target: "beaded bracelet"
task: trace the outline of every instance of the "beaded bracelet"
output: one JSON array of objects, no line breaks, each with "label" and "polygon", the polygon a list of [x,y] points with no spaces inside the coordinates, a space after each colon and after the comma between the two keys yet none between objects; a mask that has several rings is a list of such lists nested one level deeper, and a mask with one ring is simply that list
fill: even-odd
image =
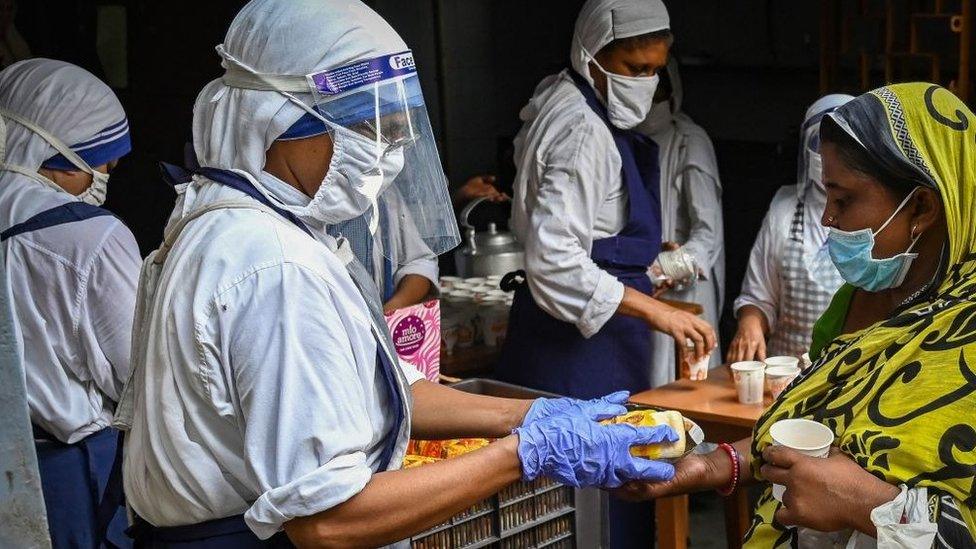
[{"label": "beaded bracelet", "polygon": [[727,453],[732,465],[732,474],[729,483],[726,487],[717,490],[718,494],[724,497],[729,496],[734,493],[738,486],[740,479],[740,473],[739,454],[735,448],[730,444],[726,443],[722,443],[718,446]]}]

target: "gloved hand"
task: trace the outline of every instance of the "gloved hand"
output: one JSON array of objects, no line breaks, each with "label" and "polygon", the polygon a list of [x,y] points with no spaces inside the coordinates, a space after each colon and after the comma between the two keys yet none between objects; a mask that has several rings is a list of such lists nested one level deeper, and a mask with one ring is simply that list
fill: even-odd
[{"label": "gloved hand", "polygon": [[584,400],[569,398],[539,398],[534,401],[522,421],[523,426],[533,422],[551,417],[563,415],[578,415],[596,421],[625,414],[628,410],[623,406],[631,394],[627,391],[619,391],[598,399]]},{"label": "gloved hand", "polygon": [[524,480],[530,481],[544,475],[574,487],[595,487],[615,488],[633,480],[656,482],[669,480],[675,475],[672,464],[635,457],[630,454],[630,446],[677,441],[677,435],[669,426],[637,427],[628,424],[602,425],[578,415],[562,415],[531,422],[515,430],[519,438],[518,449]]}]

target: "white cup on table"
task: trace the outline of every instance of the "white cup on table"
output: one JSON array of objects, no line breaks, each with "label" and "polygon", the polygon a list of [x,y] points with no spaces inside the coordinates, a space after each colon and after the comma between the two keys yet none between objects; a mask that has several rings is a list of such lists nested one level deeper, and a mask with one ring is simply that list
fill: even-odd
[{"label": "white cup on table", "polygon": [[732,373],[740,403],[749,405],[756,404],[762,404],[764,393],[764,372],[765,366],[763,362],[757,361],[744,361],[731,364]]},{"label": "white cup on table", "polygon": [[777,399],[790,383],[801,373],[801,369],[797,366],[766,366],[765,373],[766,383],[773,400]]},{"label": "white cup on table", "polygon": [[786,366],[799,367],[800,360],[798,357],[786,356],[776,356],[772,357],[768,357],[763,361],[766,367],[771,367]]},{"label": "white cup on table", "polygon": [[[826,458],[834,441],[834,433],[828,426],[808,419],[785,419],[775,422],[770,429],[770,434],[774,445],[781,445],[792,449],[804,455],[817,458]],[[773,484],[772,495],[778,501],[782,502],[782,498],[786,488],[781,485]]]}]

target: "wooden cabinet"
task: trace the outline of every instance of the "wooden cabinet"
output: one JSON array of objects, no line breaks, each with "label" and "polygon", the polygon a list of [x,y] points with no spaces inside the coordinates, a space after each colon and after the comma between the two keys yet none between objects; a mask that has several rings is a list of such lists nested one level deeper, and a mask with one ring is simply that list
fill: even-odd
[{"label": "wooden cabinet", "polygon": [[937,83],[953,91],[968,104],[972,104],[972,0],[821,0],[821,60],[820,85],[822,93],[843,92],[858,94],[891,82],[926,81]]}]

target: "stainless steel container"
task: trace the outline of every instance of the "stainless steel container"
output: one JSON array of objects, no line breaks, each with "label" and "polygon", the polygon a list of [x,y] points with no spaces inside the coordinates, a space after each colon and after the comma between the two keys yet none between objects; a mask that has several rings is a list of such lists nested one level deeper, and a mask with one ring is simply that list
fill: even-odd
[{"label": "stainless steel container", "polygon": [[524,269],[524,250],[511,232],[499,231],[494,223],[489,223],[487,231],[479,232],[469,223],[469,216],[476,207],[488,199],[483,197],[473,201],[464,208],[460,215],[460,222],[465,231],[465,246],[455,253],[455,260],[459,277],[477,277],[495,275],[503,275],[516,270]]}]

